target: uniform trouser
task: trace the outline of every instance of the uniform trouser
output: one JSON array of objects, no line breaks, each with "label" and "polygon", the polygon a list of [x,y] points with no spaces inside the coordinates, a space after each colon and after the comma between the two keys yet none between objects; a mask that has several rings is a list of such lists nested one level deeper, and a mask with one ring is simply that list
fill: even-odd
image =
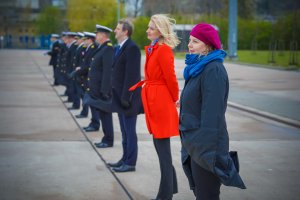
[{"label": "uniform trouser", "polygon": [[191,159],[191,164],[192,174],[195,185],[194,193],[196,197],[196,200],[219,200],[220,190],[221,183],[220,182],[217,176],[216,176],[212,173],[204,169]]},{"label": "uniform trouser", "polygon": [[73,93],[74,87],[72,83],[72,80],[68,79],[70,80],[67,80],[66,91],[68,97],[68,101],[71,102],[73,102],[73,95],[74,97]]},{"label": "uniform trouser", "polygon": [[138,152],[137,140],[136,127],[137,115],[133,116],[127,117],[123,114],[118,114],[121,129],[122,135],[122,139],[123,155],[121,160],[126,164],[131,166],[135,166],[136,164]]},{"label": "uniform trouser", "polygon": [[170,138],[158,139],[153,138],[154,145],[159,159],[160,169],[161,173],[161,177],[159,189],[156,199],[158,199],[167,200],[172,199],[173,195],[174,194],[178,192],[177,180],[176,175],[175,169],[172,164],[172,160],[170,142]]},{"label": "uniform trouser", "polygon": [[112,118],[112,113],[105,112],[101,110],[97,109],[97,110],[99,113],[100,118],[102,125],[102,130],[104,134],[104,135],[101,142],[105,143],[109,145],[113,145],[114,139],[113,125]]},{"label": "uniform trouser", "polygon": [[[80,113],[80,115],[87,116],[88,116],[89,106],[86,104],[82,104],[82,109]],[[83,88],[81,86],[81,89],[80,94],[81,92],[80,97],[83,103],[83,100],[85,92]]]},{"label": "uniform trouser", "polygon": [[73,94],[73,103],[72,107],[75,108],[80,108],[80,104],[81,92],[81,87],[79,83],[75,80],[72,80],[72,83],[74,87]]},{"label": "uniform trouser", "polygon": [[58,83],[58,79],[56,73],[57,75],[56,70],[56,65],[51,66],[53,67],[53,73],[54,83],[52,84],[56,85],[60,84]]},{"label": "uniform trouser", "polygon": [[91,117],[91,121],[89,125],[89,126],[95,128],[95,129],[99,129],[100,125],[100,114],[98,110],[94,107],[90,106],[92,118]]}]

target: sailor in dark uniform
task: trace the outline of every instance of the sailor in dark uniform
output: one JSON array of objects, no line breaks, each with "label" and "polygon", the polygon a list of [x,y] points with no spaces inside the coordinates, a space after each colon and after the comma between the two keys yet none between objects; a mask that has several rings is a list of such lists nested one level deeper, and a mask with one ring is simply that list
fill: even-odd
[{"label": "sailor in dark uniform", "polygon": [[[55,70],[55,75],[57,78],[58,84],[66,87],[67,85],[67,80],[64,74],[65,61],[65,57],[67,50],[67,45],[66,47],[67,41],[66,31],[61,33],[61,38],[59,41],[59,53],[57,57],[57,62]],[[65,94],[61,94],[61,96],[66,96],[67,90],[63,93]]]},{"label": "sailor in dark uniform", "polygon": [[[86,90],[87,88],[88,77],[88,73],[92,57],[97,49],[98,45],[95,41],[96,34],[95,33],[87,32],[83,32],[84,36],[84,49],[83,47],[81,53],[80,57],[84,56],[83,57],[77,68],[75,70],[76,75],[77,79],[77,83],[80,84],[80,89],[81,95],[80,93],[81,98],[83,98]],[[89,105],[83,104],[82,110],[81,110],[80,114],[74,116],[77,118],[84,118],[88,116]],[[96,120],[92,118],[90,125],[87,127],[91,126],[96,127],[98,130],[100,125],[99,118],[99,116]]]},{"label": "sailor in dark uniform", "polygon": [[77,48],[76,49],[74,57],[73,55],[72,64],[72,71],[69,75],[69,77],[71,80],[72,87],[73,91],[73,103],[71,108],[67,108],[70,110],[75,109],[79,109],[80,107],[80,101],[82,92],[81,91],[81,87],[77,76],[75,76],[76,74],[76,68],[80,66],[83,60],[83,52],[85,52],[84,38],[84,34],[80,32],[77,32],[76,41]]},{"label": "sailor in dark uniform", "polygon": [[66,33],[67,39],[67,50],[65,60],[66,58],[64,69],[64,74],[67,80],[67,94],[68,98],[67,102],[73,102],[74,98],[74,88],[72,84],[72,82],[69,76],[69,75],[72,71],[73,67],[73,59],[75,55],[78,45],[76,43],[76,39],[77,33],[75,32],[68,32]]},{"label": "sailor in dark uniform", "polygon": [[53,68],[53,75],[54,81],[53,85],[55,86],[59,85],[58,82],[55,71],[56,71],[57,62],[57,58],[59,53],[59,45],[60,47],[59,40],[59,35],[57,34],[51,34],[51,40],[52,44],[51,51],[48,51],[47,54],[51,56],[49,63]]},{"label": "sailor in dark uniform", "polygon": [[[94,113],[98,113],[102,124],[102,128],[104,135],[101,142],[95,143],[95,147],[102,148],[112,147],[114,139],[112,117],[111,107],[112,95],[111,89],[112,82],[111,78],[112,72],[112,68],[114,53],[113,45],[109,39],[110,33],[113,31],[109,28],[101,25],[96,25],[96,40],[100,45],[92,58],[88,75],[88,85],[87,92],[84,98],[84,103],[90,105],[92,114]],[[87,128],[86,131],[90,131]]]}]

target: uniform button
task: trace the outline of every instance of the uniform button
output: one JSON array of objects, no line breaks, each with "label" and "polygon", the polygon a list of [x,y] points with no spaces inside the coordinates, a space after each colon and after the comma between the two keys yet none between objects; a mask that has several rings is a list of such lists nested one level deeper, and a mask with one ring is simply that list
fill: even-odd
[{"label": "uniform button", "polygon": [[85,84],[81,84],[82,88],[84,85]]},{"label": "uniform button", "polygon": [[89,68],[89,72],[91,69],[92,68]]},{"label": "uniform button", "polygon": [[91,59],[94,60],[94,58]]},{"label": "uniform button", "polygon": [[87,88],[87,91],[90,91],[90,88]]},{"label": "uniform button", "polygon": [[89,81],[90,79],[91,78],[86,79]]}]

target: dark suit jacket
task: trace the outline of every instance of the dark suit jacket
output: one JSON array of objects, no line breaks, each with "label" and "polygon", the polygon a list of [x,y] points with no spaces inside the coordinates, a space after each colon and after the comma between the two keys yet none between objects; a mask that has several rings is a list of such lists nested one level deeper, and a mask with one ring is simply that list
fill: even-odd
[{"label": "dark suit jacket", "polygon": [[88,86],[87,91],[90,96],[95,99],[98,99],[107,100],[112,97],[111,96],[111,77],[113,60],[114,52],[112,45],[110,41],[106,41],[108,42],[103,43],[96,51],[94,55],[91,59],[90,70],[89,68],[88,77]]},{"label": "dark suit jacket", "polygon": [[[141,87],[135,90],[130,92],[128,89],[136,83],[141,80],[141,69],[140,71],[141,63],[141,54],[140,50],[136,44],[129,38],[123,45],[118,54],[115,56],[113,65],[112,82],[113,99],[112,104],[112,112],[122,113],[127,116],[131,116],[136,115],[142,113],[143,107],[142,109],[141,96]],[[127,102],[129,106],[124,106]]]}]

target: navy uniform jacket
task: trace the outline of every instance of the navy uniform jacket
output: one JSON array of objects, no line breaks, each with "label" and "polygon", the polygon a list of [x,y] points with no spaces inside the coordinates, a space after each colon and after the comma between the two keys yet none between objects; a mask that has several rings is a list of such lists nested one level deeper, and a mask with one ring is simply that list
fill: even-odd
[{"label": "navy uniform jacket", "polygon": [[51,57],[49,64],[50,65],[54,66],[55,68],[57,64],[57,59],[59,52],[60,45],[58,40],[57,40],[53,43],[52,48],[50,52],[48,52],[48,55],[52,56]]},{"label": "navy uniform jacket", "polygon": [[140,50],[136,44],[129,38],[123,45],[119,53],[115,56],[114,60],[112,78],[112,87],[113,95],[112,110],[113,112],[122,113],[128,116],[133,116],[142,113],[143,109],[141,99],[141,89],[140,87],[135,90],[131,92],[128,89],[136,83],[141,80],[141,69],[140,71],[141,63],[141,55]]},{"label": "navy uniform jacket", "polygon": [[92,59],[92,58],[96,52],[98,47],[97,43],[92,43],[88,48],[86,47],[85,49],[84,56],[81,63],[79,64],[80,68],[76,73],[77,76],[79,76],[82,82],[81,85],[84,89],[85,90],[86,90],[88,86],[87,85],[88,73]]},{"label": "navy uniform jacket", "polygon": [[100,46],[96,51],[94,55],[91,60],[92,60],[90,66],[88,74],[88,81],[87,96],[91,97],[92,100],[101,100],[96,103],[97,105],[92,104],[87,102],[88,104],[103,110],[109,112],[111,108],[110,107],[110,103],[106,104],[102,102],[107,102],[111,101],[111,80],[112,68],[114,52],[112,44],[109,40]]},{"label": "navy uniform jacket", "polygon": [[66,44],[62,42],[60,43],[59,44],[59,53],[57,57],[57,62],[55,71],[57,79],[58,79],[58,83],[62,85],[66,85],[66,80],[64,74],[65,74],[64,70],[65,64],[65,57],[67,50]]},{"label": "navy uniform jacket", "polygon": [[75,41],[74,44],[73,42],[69,48],[68,48],[66,56],[66,63],[65,70],[67,74],[71,73],[75,67],[74,64],[74,63],[76,59],[75,54],[76,56],[76,50],[78,46]]},{"label": "navy uniform jacket", "polygon": [[238,187],[244,189],[246,188],[229,154],[229,138],[227,130],[225,115],[229,89],[229,83],[226,70],[223,64],[219,62],[213,61],[206,65],[202,73],[195,77],[189,79],[186,83],[181,95],[180,116],[180,126],[179,126],[182,144],[182,159],[184,170],[189,179],[190,186],[193,188],[193,180],[192,180],[190,164],[189,160],[192,159],[203,168],[215,174],[224,185]]}]

